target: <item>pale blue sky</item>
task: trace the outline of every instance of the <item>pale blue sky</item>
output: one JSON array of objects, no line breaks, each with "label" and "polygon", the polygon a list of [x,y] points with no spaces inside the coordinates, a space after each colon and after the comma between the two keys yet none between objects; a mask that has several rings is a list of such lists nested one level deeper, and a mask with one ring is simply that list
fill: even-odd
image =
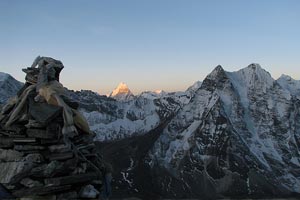
[{"label": "pale blue sky", "polygon": [[0,70],[11,74],[22,82],[25,78],[20,68],[29,66],[37,55],[53,57],[59,59],[64,63],[65,67],[61,74],[61,81],[67,87],[73,89],[90,89],[103,94],[109,93],[121,81],[126,82],[135,94],[145,90],[163,89],[169,91],[183,90],[198,80],[202,80],[216,65],[221,64],[227,71],[234,71],[244,67],[253,62],[259,63],[277,79],[282,73],[290,75],[296,79],[300,79],[300,0],[209,0],[205,1],[197,0],[68,0],[53,0],[49,1],[37,0],[0,0]]}]

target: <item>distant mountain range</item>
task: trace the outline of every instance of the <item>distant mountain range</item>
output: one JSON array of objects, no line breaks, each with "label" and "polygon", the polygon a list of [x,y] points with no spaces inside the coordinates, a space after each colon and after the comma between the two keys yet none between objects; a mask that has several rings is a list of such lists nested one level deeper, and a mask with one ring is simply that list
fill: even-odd
[{"label": "distant mountain range", "polygon": [[[81,111],[87,119],[92,130],[96,132],[99,150],[114,166],[114,177],[113,188],[115,197],[122,196],[135,196],[143,198],[194,198],[213,199],[219,197],[265,197],[296,196],[300,194],[300,81],[283,74],[279,79],[274,80],[269,73],[256,64],[252,64],[236,72],[227,72],[219,65],[201,82],[197,82],[185,91],[172,93],[160,92],[144,92],[137,96],[133,95],[125,84],[121,84],[111,93],[110,97],[102,96],[91,91],[69,91],[70,98],[79,102]],[[15,94],[20,85],[17,81],[15,87],[5,86],[16,90],[0,90],[0,95],[7,98]],[[11,85],[2,81],[0,85]]]}]

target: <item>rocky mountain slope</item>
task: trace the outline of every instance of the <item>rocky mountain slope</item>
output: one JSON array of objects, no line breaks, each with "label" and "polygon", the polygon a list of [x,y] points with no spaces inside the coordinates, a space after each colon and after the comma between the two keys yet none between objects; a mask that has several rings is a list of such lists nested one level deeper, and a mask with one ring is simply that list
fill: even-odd
[{"label": "rocky mountain slope", "polygon": [[[174,197],[184,193],[190,196],[207,195],[205,191],[211,191],[210,194],[236,195],[272,195],[300,193],[299,161],[300,157],[299,150],[299,116],[299,102],[294,93],[284,88],[257,64],[252,64],[246,68],[234,73],[224,71],[221,66],[216,67],[212,73],[208,75],[194,97],[172,120],[163,131],[150,152],[149,157],[146,161],[153,170],[161,169],[156,176],[164,178],[156,180],[160,184],[162,192]],[[170,175],[165,176],[166,172]]]},{"label": "rocky mountain slope", "polygon": [[[102,141],[121,139],[136,135],[144,134],[155,128],[165,119],[172,115],[185,104],[190,100],[192,93],[188,91],[188,96],[185,92],[179,93],[179,92],[170,94],[162,92],[155,97],[143,93],[134,97],[125,84],[121,84],[118,91],[129,91],[128,93],[122,93],[112,92],[113,96],[122,98],[117,100],[115,98],[109,97],[95,93],[95,92],[86,90],[76,91],[69,90],[68,93],[69,98],[74,101],[79,103],[80,110],[87,119],[89,123],[91,130],[95,132],[96,136],[95,140]],[[8,74],[7,78],[3,79],[2,85],[6,86],[1,92],[2,96],[6,99],[15,95],[21,83],[15,80]]]},{"label": "rocky mountain slope", "polygon": [[281,87],[287,90],[294,95],[297,96],[298,100],[300,97],[300,80],[295,80],[289,76],[287,75],[282,75],[277,81],[278,85],[279,83]]},{"label": "rocky mountain slope", "polygon": [[115,197],[134,196],[151,199],[156,198],[205,198],[212,199],[225,196],[246,197],[265,197],[296,196],[300,194],[300,89],[299,82],[285,75],[274,81],[269,73],[256,64],[252,64],[247,67],[236,72],[228,72],[218,65],[205,79],[202,83],[197,82],[185,92],[167,93],[158,94],[154,92],[145,92],[127,101],[120,101],[88,91],[70,91],[70,97],[79,102],[81,111],[89,121],[90,126],[97,134],[96,140],[100,141],[98,147],[101,153],[114,167],[114,177],[113,188]]},{"label": "rocky mountain slope", "polygon": [[6,73],[0,72],[0,104],[4,104],[9,98],[15,96],[19,90],[23,85],[24,84],[20,82],[15,79],[10,75]]},{"label": "rocky mountain slope", "polygon": [[300,192],[300,156],[299,151],[300,139],[300,104],[294,80],[286,81],[283,88],[281,80],[274,80],[269,73],[256,64],[252,64],[238,72],[227,72],[220,66],[216,67],[206,78],[189,103],[179,110],[176,115],[149,133],[137,138],[133,138],[113,143],[103,143],[101,150],[108,157],[115,155],[111,161],[118,167],[118,171],[115,175],[117,188],[114,193],[117,195],[126,191],[131,195],[143,197],[158,198],[162,196],[166,198],[200,198],[212,199],[225,196],[236,197],[264,197],[297,196]]},{"label": "rocky mountain slope", "polygon": [[186,99],[182,100],[183,97],[172,95],[168,95],[158,98],[147,98],[142,94],[133,98],[132,100],[126,101],[117,101],[112,98],[100,95],[91,91],[85,91],[84,90],[75,92],[70,90],[70,97],[80,104],[81,111],[88,121],[91,129],[93,131],[97,134],[95,140],[104,141],[117,140],[133,136],[144,134],[157,127],[163,121],[167,118],[173,115],[182,107],[187,100]]}]

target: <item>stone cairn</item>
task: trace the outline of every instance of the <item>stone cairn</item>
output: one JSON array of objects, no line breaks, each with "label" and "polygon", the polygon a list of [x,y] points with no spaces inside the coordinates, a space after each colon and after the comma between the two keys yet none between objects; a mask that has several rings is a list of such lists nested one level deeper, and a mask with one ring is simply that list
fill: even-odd
[{"label": "stone cairn", "polygon": [[[23,70],[26,74],[26,82],[23,88],[19,92],[16,98],[11,100],[2,109],[0,117],[0,198],[40,197],[42,200],[48,196],[58,199],[96,198],[99,194],[103,177],[105,173],[107,165],[97,153],[93,140],[93,134],[87,133],[75,125],[76,129],[73,133],[63,131],[66,121],[64,107],[49,103],[40,100],[39,92],[34,89],[28,91],[28,87],[37,85],[41,83],[41,77],[46,77],[46,83],[41,84],[47,85],[53,81],[58,81],[58,76],[61,69],[58,69],[57,63],[62,64],[60,61],[45,57],[38,57],[35,62],[38,67],[33,66]],[[60,96],[69,109],[75,111],[79,105],[64,97]],[[52,68],[54,73],[50,74]]]}]

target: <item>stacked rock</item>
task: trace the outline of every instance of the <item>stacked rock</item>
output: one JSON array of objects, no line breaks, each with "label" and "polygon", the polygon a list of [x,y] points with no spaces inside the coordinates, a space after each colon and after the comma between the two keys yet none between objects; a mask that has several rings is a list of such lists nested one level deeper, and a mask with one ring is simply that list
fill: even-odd
[{"label": "stacked rock", "polygon": [[[41,101],[36,98],[39,94],[35,89],[28,91],[28,88],[34,84],[26,83],[16,99],[11,101],[2,109],[0,117],[0,198],[6,192],[7,197],[38,197],[53,196],[58,199],[96,198],[101,187],[101,182],[105,169],[105,165],[100,155],[97,154],[95,146],[93,142],[93,134],[87,132],[73,124],[76,128],[75,133],[71,134],[63,131],[66,121],[66,112],[64,107],[50,103],[46,101]],[[65,99],[64,100],[70,110],[76,109],[76,103]],[[43,69],[31,68],[38,73]],[[73,115],[79,114],[73,112]]]}]

